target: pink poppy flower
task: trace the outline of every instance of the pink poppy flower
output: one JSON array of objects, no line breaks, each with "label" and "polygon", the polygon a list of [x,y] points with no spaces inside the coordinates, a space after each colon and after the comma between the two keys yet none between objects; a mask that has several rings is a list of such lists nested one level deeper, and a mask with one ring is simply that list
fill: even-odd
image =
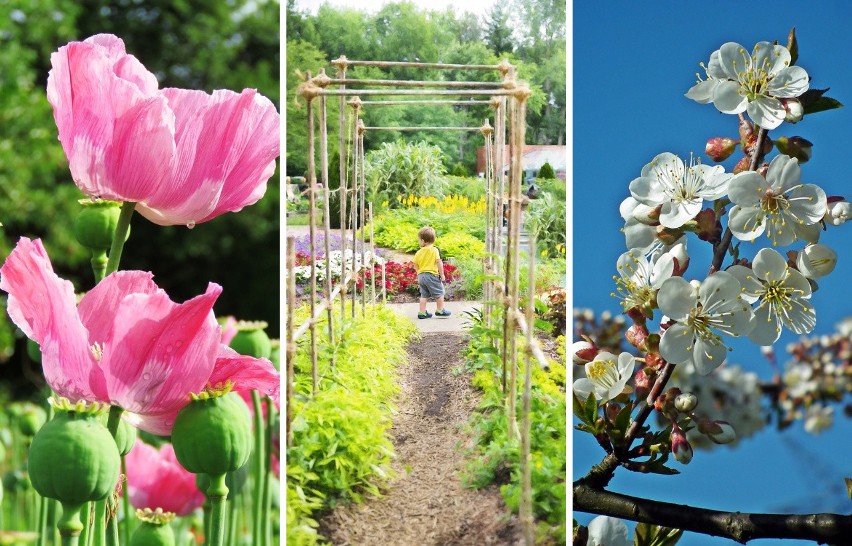
[{"label": "pink poppy flower", "polygon": [[232,381],[236,391],[256,389],[278,400],[280,388],[279,376],[270,361],[240,355],[220,343],[221,331],[212,311],[213,304],[221,292],[220,286],[210,282],[205,293],[180,304],[174,303],[153,281],[151,272],[119,271],[108,276],[83,297],[77,306],[72,284],[56,276],[41,241],[21,238],[0,270],[0,288],[8,293],[7,310],[14,323],[41,347],[43,369],[47,382],[56,393],[72,400],[98,401],[122,407],[129,422],[141,429],[159,435],[169,435],[176,415],[189,401],[189,393],[202,391],[206,386]]},{"label": "pink poppy flower", "polygon": [[100,34],[79,42],[71,42],[51,55],[52,69],[48,77],[47,94],[75,183],[86,195],[119,201],[136,202],[138,212],[159,225],[192,225],[206,221],[225,212],[234,212],[254,203],[264,195],[267,181],[275,172],[275,159],[280,155],[279,116],[271,101],[249,88],[240,93],[220,89],[210,94],[200,91],[177,89],[158,89],[158,81],[136,58],[126,53],[122,39],[109,34]]},{"label": "pink poppy flower", "polygon": [[188,515],[205,502],[205,496],[196,485],[195,476],[183,468],[178,462],[172,444],[165,444],[158,449],[137,439],[135,445],[126,458],[129,501],[134,508],[139,509],[149,508],[153,510],[160,507],[163,511],[172,512],[179,516]]}]

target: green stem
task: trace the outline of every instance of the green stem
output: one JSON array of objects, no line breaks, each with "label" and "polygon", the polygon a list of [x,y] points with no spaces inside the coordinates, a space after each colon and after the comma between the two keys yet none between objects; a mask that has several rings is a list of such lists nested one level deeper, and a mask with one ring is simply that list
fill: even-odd
[{"label": "green stem", "polygon": [[[96,515],[96,530],[100,524],[104,526],[104,533],[99,533],[98,538],[103,538],[107,546],[119,546],[117,522],[116,517],[111,517],[107,508],[109,498],[97,502],[96,506],[98,507],[99,511]],[[107,428],[114,439],[117,437],[118,430],[123,409],[118,406],[111,406],[109,412],[108,417]],[[122,208],[122,215],[124,212],[124,208]]]},{"label": "green stem", "polygon": [[109,254],[109,258],[106,269],[105,274],[108,275],[118,270],[120,260],[124,244],[128,234],[130,226],[130,221],[136,205],[136,203],[130,202],[123,202],[121,208],[121,210]]},{"label": "green stem", "polygon": [[238,507],[235,501],[240,496],[235,496],[232,501],[228,506],[229,519],[227,544],[232,545],[237,545],[237,517],[239,512]]},{"label": "green stem", "polygon": [[104,277],[108,261],[106,251],[102,249],[100,250],[92,250],[92,257],[90,261],[94,275],[95,280],[95,284],[99,283]]},{"label": "green stem", "polygon": [[206,493],[211,505],[210,533],[205,542],[206,546],[222,546],[224,543],[226,517],[226,501],[228,492],[228,488],[225,482],[226,474],[210,475],[210,483]]},{"label": "green stem", "polygon": [[[122,528],[122,544],[126,546],[130,544],[130,539],[132,531],[131,525],[134,519],[131,515],[131,509],[129,501],[129,495],[126,487],[124,487],[122,497],[121,495],[122,507],[122,512],[124,516]],[[126,463],[125,456],[121,456],[121,472],[126,478]],[[124,485],[127,486],[126,480]]]},{"label": "green stem", "polygon": [[91,532],[93,536],[93,546],[106,546],[106,500],[102,499],[94,503],[94,524]]},{"label": "green stem", "polygon": [[263,544],[260,537],[265,535],[263,523],[264,512],[263,511],[264,499],[262,486],[265,469],[264,461],[265,457],[264,441],[265,431],[262,408],[258,391],[254,390],[251,393],[254,412],[254,431],[255,437],[254,441],[255,461],[252,484],[253,484],[253,525],[252,540],[253,544],[259,545]]},{"label": "green stem", "polygon": [[93,535],[90,523],[92,521],[93,507],[93,502],[87,502],[84,506],[83,514],[85,515],[84,526],[80,541],[83,546],[91,546]]},{"label": "green stem", "polygon": [[62,503],[62,515],[57,524],[57,528],[60,534],[62,546],[78,546],[80,535],[84,527],[80,518],[80,514],[83,504],[66,503]]},{"label": "green stem", "polygon": [[266,469],[263,482],[264,500],[263,514],[265,514],[265,523],[264,536],[267,544],[272,544],[272,520],[269,516],[271,512],[272,499],[271,484],[272,475],[271,466],[273,448],[272,443],[274,431],[278,428],[275,424],[276,408],[271,398],[267,395],[265,398],[268,410],[266,436],[266,451],[265,455]]}]

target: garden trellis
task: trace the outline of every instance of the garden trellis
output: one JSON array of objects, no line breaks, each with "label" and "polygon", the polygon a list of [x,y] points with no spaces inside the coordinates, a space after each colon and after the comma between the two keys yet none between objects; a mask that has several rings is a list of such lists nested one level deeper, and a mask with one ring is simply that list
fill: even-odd
[{"label": "garden trellis", "polygon": [[[341,57],[331,62],[336,69],[336,78],[329,78],[322,69],[315,77],[308,74],[298,92],[307,105],[308,131],[308,160],[309,228],[311,270],[308,319],[297,327],[293,322],[293,304],[295,300],[295,238],[287,237],[287,282],[288,286],[287,341],[287,405],[289,410],[294,380],[293,363],[297,340],[309,331],[312,381],[312,392],[316,394],[318,381],[316,328],[323,311],[328,313],[327,325],[330,342],[334,343],[333,301],[340,295],[341,321],[347,320],[345,307],[348,287],[375,259],[373,245],[367,248],[364,228],[368,220],[372,226],[372,204],[366,200],[364,165],[364,139],[369,133],[377,131],[460,131],[479,132],[484,137],[486,156],[486,214],[484,275],[485,322],[490,326],[495,319],[490,312],[502,306],[503,339],[498,348],[503,362],[503,395],[508,404],[509,438],[521,437],[521,465],[524,478],[521,513],[528,544],[532,543],[531,495],[528,466],[529,452],[529,404],[530,370],[527,366],[521,431],[515,420],[515,404],[517,396],[518,336],[527,336],[527,358],[533,357],[546,369],[547,361],[532,334],[532,300],[527,305],[526,318],[519,308],[520,276],[521,188],[525,134],[526,102],[531,93],[526,85],[515,80],[515,68],[505,60],[496,65],[470,65],[406,62],[357,61]],[[492,107],[494,126],[487,121],[480,127],[444,126],[366,126],[361,115],[365,108],[415,104],[488,105]],[[340,281],[335,289],[331,288],[330,220],[327,97],[338,97],[340,105],[338,116],[339,175],[340,224],[342,228]],[[375,67],[401,67],[418,69],[495,71],[502,75],[502,81],[445,81],[391,80],[346,78],[347,69],[354,66]],[[322,191],[325,240],[325,272],[322,300],[317,302],[316,191]],[[505,255],[501,244],[503,210],[508,201]],[[347,227],[351,229],[352,265],[346,265]],[[319,180],[317,174],[316,102],[319,110]],[[530,277],[534,279],[535,244],[532,240],[529,252]],[[506,143],[511,151],[508,180],[503,168]],[[365,314],[367,291],[366,278],[361,290],[361,311]],[[292,444],[291,413],[287,413],[287,442]],[[356,290],[352,290],[351,318],[356,314]],[[405,100],[383,100],[388,96],[413,97]],[[376,303],[374,274],[371,302]],[[347,128],[347,110],[350,120]]]}]

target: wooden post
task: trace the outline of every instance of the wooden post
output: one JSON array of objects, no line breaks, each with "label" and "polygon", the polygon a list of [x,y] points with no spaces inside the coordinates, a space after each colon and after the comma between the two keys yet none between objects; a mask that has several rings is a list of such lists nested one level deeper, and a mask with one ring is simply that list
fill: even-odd
[{"label": "wooden post", "polygon": [[374,259],[375,257],[374,231],[373,226],[373,204],[371,201],[369,204],[368,216],[370,227],[371,236],[370,241],[370,246],[371,268],[370,272],[371,282],[371,302],[376,303],[376,291]]},{"label": "wooden post", "polygon": [[[329,301],[332,288],[332,278],[330,248],[331,231],[330,226],[330,206],[328,160],[326,97],[320,96],[320,153],[321,173],[323,186],[324,246],[326,262],[326,273],[324,281],[324,298]],[[327,311],[327,326],[330,345],[334,346],[335,342],[333,314],[333,307],[329,305]],[[335,356],[332,350],[330,364],[333,368],[335,364]]]},{"label": "wooden post", "polygon": [[294,335],[294,311],[296,295],[295,264],[295,236],[288,235],[286,245],[287,299],[285,303],[286,311],[286,345],[285,349],[286,371],[286,443],[287,447],[292,446],[292,435],[291,424],[292,420],[291,403],[293,395],[294,371],[294,358],[296,346]]},{"label": "wooden post", "polygon": [[[366,196],[365,191],[365,184],[364,137],[365,131],[363,121],[359,120],[357,126],[357,132],[360,143],[358,149],[360,156],[359,160],[361,167],[359,172],[361,177],[359,182],[360,192],[359,200],[360,202],[360,237],[361,259],[362,267],[364,264],[364,256],[366,244],[365,237],[366,218],[365,209]],[[366,276],[363,277],[361,300],[362,317],[366,316],[366,295],[367,291],[366,282]]]},{"label": "wooden post", "polygon": [[316,176],[314,130],[314,117],[313,102],[310,98],[307,102],[308,120],[308,146],[309,220],[309,234],[311,258],[310,297],[309,296],[311,321],[310,326],[312,394],[316,396],[318,379],[317,362],[317,348],[315,310],[316,302],[316,215]]},{"label": "wooden post", "polygon": [[528,275],[528,289],[526,310],[526,341],[524,383],[522,402],[521,451],[520,457],[521,475],[521,489],[520,516],[525,544],[525,546],[534,546],[535,528],[533,518],[532,501],[530,441],[531,427],[530,423],[532,366],[534,318],[535,292],[533,288],[535,284],[535,273],[536,247],[535,238],[531,237],[529,242]]},{"label": "wooden post", "polygon": [[[345,94],[339,97],[339,113],[338,118],[339,130],[338,134],[339,152],[339,172],[340,182],[339,189],[341,244],[341,283],[346,277],[346,228],[347,190],[347,181],[348,171],[345,135],[346,130],[345,126],[346,106]],[[336,68],[336,77],[340,79],[345,78],[347,65],[345,55],[331,62]],[[341,289],[341,324],[345,319],[346,292],[347,288],[344,282]],[[341,91],[346,86],[340,86]]]}]

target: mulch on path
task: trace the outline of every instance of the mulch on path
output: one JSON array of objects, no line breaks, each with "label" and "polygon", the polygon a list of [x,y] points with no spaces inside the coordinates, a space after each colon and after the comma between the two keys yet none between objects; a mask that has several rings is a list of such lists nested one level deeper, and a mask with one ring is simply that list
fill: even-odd
[{"label": "mulch on path", "polygon": [[457,472],[464,459],[457,446],[463,438],[461,428],[468,420],[477,403],[477,394],[471,386],[469,377],[463,374],[453,375],[452,371],[460,365],[467,340],[463,334],[426,334],[408,346],[409,363],[400,369],[402,389],[392,431],[397,457],[392,465],[398,476],[391,480],[383,497],[369,498],[361,504],[341,505],[320,521],[320,533],[337,545],[426,546],[430,545],[453,546],[471,545],[512,546],[522,543],[519,520],[508,511],[496,486],[478,490],[462,488]]}]

